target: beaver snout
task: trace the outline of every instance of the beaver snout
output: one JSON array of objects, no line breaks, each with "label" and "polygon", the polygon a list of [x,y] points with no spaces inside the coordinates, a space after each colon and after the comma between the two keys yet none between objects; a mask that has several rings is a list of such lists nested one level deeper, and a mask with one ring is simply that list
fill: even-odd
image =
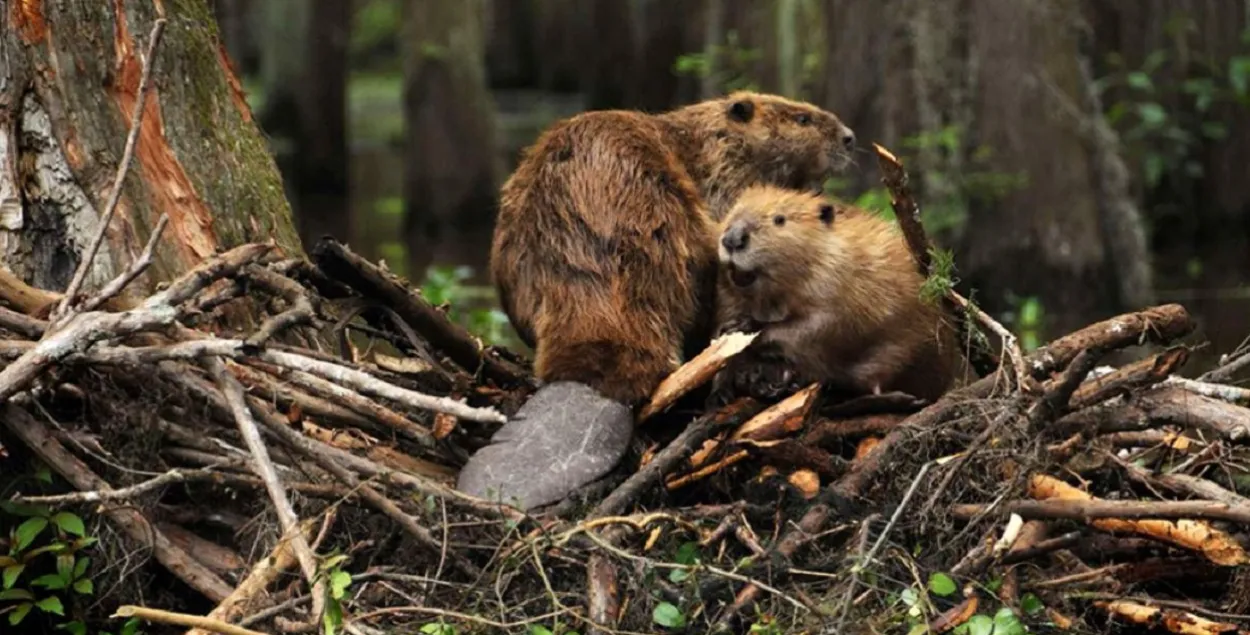
[{"label": "beaver snout", "polygon": [[841,139],[842,146],[848,152],[854,149],[856,141],[856,137],[853,131],[844,127]]},{"label": "beaver snout", "polygon": [[725,250],[731,253],[744,250],[747,247],[749,239],[749,230],[744,222],[739,221],[728,227],[721,237],[721,243]]}]

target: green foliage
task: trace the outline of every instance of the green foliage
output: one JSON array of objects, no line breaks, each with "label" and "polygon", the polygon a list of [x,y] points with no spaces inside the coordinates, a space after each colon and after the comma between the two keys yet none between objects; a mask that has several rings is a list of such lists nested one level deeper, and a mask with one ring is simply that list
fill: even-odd
[{"label": "green foliage", "polygon": [[[1198,152],[1204,144],[1224,139],[1229,131],[1217,110],[1222,106],[1250,107],[1250,48],[1223,61],[1194,55],[1186,38],[1198,32],[1189,16],[1178,14],[1169,26],[1174,48],[1162,48],[1150,52],[1139,67],[1130,69],[1118,52],[1107,57],[1111,72],[1094,83],[1100,93],[1116,87],[1119,99],[1106,104],[1105,120],[1120,131],[1127,155],[1142,175],[1146,188],[1157,187],[1166,176],[1180,187],[1202,178],[1204,171]],[[1182,72],[1180,81],[1155,81],[1169,72]],[[1242,45],[1250,45],[1250,28],[1242,36]]]},{"label": "green foliage", "polygon": [[[98,539],[87,534],[85,523],[80,516],[68,511],[54,511],[41,505],[27,505],[6,501],[0,503],[0,527],[8,527],[4,553],[0,557],[0,614],[10,627],[22,626],[34,611],[65,620],[53,620],[56,629],[66,631],[73,635],[86,635],[88,626],[77,616],[80,612],[78,602],[94,596],[95,586],[89,574],[91,559],[87,554]],[[33,474],[36,481],[50,482],[52,475],[42,467]],[[138,622],[133,620],[122,627],[122,633],[133,635],[137,634]]]},{"label": "green foliage", "polygon": [[346,591],[352,582],[352,578],[350,573],[341,569],[340,565],[347,560],[347,556],[342,554],[330,554],[319,564],[317,576],[326,581],[325,611],[323,615],[323,624],[325,635],[333,635],[338,632],[343,620],[342,600],[346,595]]},{"label": "green foliage", "polygon": [[1006,299],[1012,309],[1002,316],[1002,320],[1005,326],[1017,335],[1022,351],[1029,352],[1038,348],[1041,344],[1041,336],[1044,323],[1044,308],[1040,299],[1035,296],[1021,297],[1009,292]]},{"label": "green foliage", "polygon": [[506,314],[493,306],[469,308],[472,301],[494,300],[493,289],[487,285],[467,285],[463,283],[473,276],[473,268],[465,266],[452,267],[442,266],[429,268],[421,285],[422,295],[435,306],[447,305],[449,318],[460,324],[488,344],[515,345],[515,338]]},{"label": "green foliage", "polygon": [[936,303],[954,288],[956,281],[954,277],[954,256],[952,251],[930,247],[929,252],[931,263],[931,273],[926,279],[920,290],[921,299],[928,304]]},{"label": "green foliage", "polygon": [[687,619],[684,613],[673,604],[666,602],[660,602],[654,609],[652,615],[653,622],[658,625],[667,628],[681,628],[686,625]]},{"label": "green foliage", "polygon": [[712,77],[715,88],[721,92],[731,92],[737,90],[759,90],[758,85],[751,76],[752,67],[762,58],[762,51],[757,48],[747,48],[740,45],[737,30],[731,30],[726,33],[726,43],[722,45],[712,45],[707,51],[682,55],[675,61],[674,70],[677,74],[699,77]]}]

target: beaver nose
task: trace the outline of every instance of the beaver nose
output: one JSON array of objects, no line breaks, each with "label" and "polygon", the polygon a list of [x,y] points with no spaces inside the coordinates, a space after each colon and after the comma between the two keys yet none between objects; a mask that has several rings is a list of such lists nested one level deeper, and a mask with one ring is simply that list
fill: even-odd
[{"label": "beaver nose", "polygon": [[841,138],[841,142],[846,150],[851,151],[855,146],[856,138],[854,132],[848,129],[845,129]]},{"label": "beaver nose", "polygon": [[736,223],[728,228],[721,238],[721,242],[725,249],[730,252],[740,251],[746,247],[749,239],[749,233],[745,225],[741,223]]}]

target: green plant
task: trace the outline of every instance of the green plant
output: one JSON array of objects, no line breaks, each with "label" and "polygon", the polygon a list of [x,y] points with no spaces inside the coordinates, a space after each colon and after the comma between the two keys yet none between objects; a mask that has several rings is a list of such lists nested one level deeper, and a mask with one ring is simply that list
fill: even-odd
[{"label": "green plant", "polygon": [[716,89],[723,92],[731,92],[737,90],[758,90],[758,86],[751,76],[751,67],[762,58],[761,49],[740,46],[737,30],[731,30],[726,33],[726,44],[710,46],[707,51],[682,55],[678,57],[674,64],[674,71],[679,75],[702,77],[712,77]]},{"label": "green plant", "polygon": [[[1127,156],[1140,170],[1146,188],[1155,188],[1166,175],[1181,185],[1201,179],[1205,174],[1197,152],[1204,143],[1227,137],[1228,129],[1215,110],[1222,105],[1250,106],[1250,50],[1222,60],[1194,55],[1186,39],[1197,31],[1191,17],[1179,13],[1169,22],[1167,29],[1173,40],[1173,48],[1160,48],[1149,53],[1138,68],[1129,68],[1120,53],[1112,53],[1106,59],[1111,72],[1095,81],[1095,89],[1100,93],[1119,87],[1119,99],[1106,105],[1105,120],[1120,131]],[[1182,75],[1181,81],[1155,81],[1168,70]],[[1242,45],[1250,45],[1250,28],[1242,33]]]},{"label": "green plant", "polygon": [[[95,586],[88,573],[92,558],[84,554],[98,541],[95,537],[86,535],[84,520],[72,512],[51,510],[45,506],[20,504],[6,501],[0,504],[0,524],[9,525],[4,556],[0,554],[0,612],[10,626],[19,626],[36,609],[45,614],[66,619],[55,626],[76,635],[86,635],[86,625],[79,619],[71,619],[78,598],[93,595]],[[137,626],[123,627],[123,632],[133,633]],[[41,480],[50,480],[50,475],[41,470]],[[72,612],[67,615],[67,603]]]},{"label": "green plant", "polygon": [[494,306],[471,306],[471,302],[494,301],[494,292],[488,285],[467,285],[463,283],[472,277],[473,269],[466,266],[450,267],[429,267],[421,287],[422,295],[434,305],[447,305],[449,318],[489,344],[514,344],[515,338],[506,314]]},{"label": "green plant", "polygon": [[342,625],[343,616],[342,599],[346,596],[346,591],[352,582],[352,578],[350,573],[341,569],[340,565],[347,560],[347,556],[343,554],[333,554],[327,556],[319,565],[317,575],[327,582],[325,609],[323,616],[323,627],[327,635],[334,635]]}]

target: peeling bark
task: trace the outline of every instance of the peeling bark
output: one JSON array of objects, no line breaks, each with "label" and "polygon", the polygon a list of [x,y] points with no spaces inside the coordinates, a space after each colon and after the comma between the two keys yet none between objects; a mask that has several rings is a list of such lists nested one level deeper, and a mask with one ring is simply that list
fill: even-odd
[{"label": "peeling bark", "polygon": [[277,170],[224,55],[213,18],[204,0],[181,0],[152,3],[91,0],[41,1],[8,2],[0,44],[0,252],[0,261],[25,281],[42,289],[63,290],[91,240],[121,156],[138,87],[147,35],[159,11],[169,22],[154,65],[153,91],[149,93],[133,165],[124,184],[121,200],[83,291],[93,290],[137,257],[161,213],[169,214],[168,234],[158,248],[154,265],[129,290],[135,294],[149,294],[156,284],[188,269],[219,249],[272,237],[288,255],[302,254]]}]

